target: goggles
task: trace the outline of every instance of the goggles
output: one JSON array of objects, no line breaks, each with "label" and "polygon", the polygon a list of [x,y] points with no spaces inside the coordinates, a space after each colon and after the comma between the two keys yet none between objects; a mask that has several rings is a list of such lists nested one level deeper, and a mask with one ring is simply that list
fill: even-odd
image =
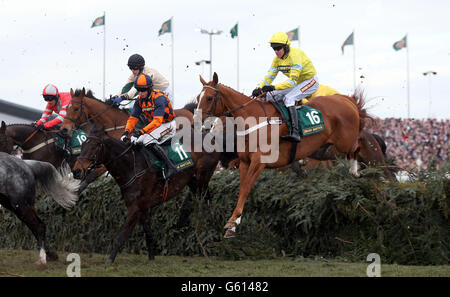
[{"label": "goggles", "polygon": [[44,99],[44,100],[48,102],[49,101],[56,100],[57,98],[56,96],[52,95],[43,95]]}]

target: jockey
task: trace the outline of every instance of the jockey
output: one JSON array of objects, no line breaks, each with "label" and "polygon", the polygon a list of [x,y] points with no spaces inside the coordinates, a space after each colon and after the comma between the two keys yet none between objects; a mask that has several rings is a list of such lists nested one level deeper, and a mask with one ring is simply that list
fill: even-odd
[{"label": "jockey", "polygon": [[114,105],[118,105],[124,100],[128,100],[132,99],[136,96],[138,92],[135,87],[131,86],[131,87],[128,91],[127,85],[133,85],[137,76],[142,73],[143,73],[151,77],[153,84],[154,88],[163,91],[171,100],[172,96],[169,92],[169,82],[161,73],[156,70],[145,65],[145,60],[140,54],[134,54],[129,57],[127,64],[132,73],[129,77],[125,85],[120,94],[114,97],[112,102]]},{"label": "jockey", "polygon": [[[44,129],[48,129],[61,124],[66,116],[66,109],[69,104],[71,100],[71,94],[68,92],[59,92],[57,86],[50,84],[48,84],[44,87],[42,95],[47,103],[46,108],[43,113],[40,120],[39,120],[33,125],[40,130]],[[48,121],[50,116],[53,112],[58,113],[57,117],[52,120]]]},{"label": "jockey", "polygon": [[[267,96],[267,100],[272,101],[277,101],[283,99],[285,106],[288,108],[292,124],[292,130],[290,135],[282,136],[282,138],[298,142],[302,140],[299,135],[298,116],[295,105],[296,101],[300,100],[311,95],[317,91],[319,84],[316,74],[316,70],[311,61],[302,50],[290,46],[290,41],[287,34],[283,32],[279,32],[274,34],[270,40],[270,45],[275,52],[276,56],[273,60],[268,72],[264,79],[256,89],[252,91],[252,96],[258,96],[264,92],[269,92]],[[289,78],[285,81],[278,84],[274,85],[270,85],[280,71]]]},{"label": "jockey", "polygon": [[128,118],[125,131],[120,139],[126,143],[138,120],[139,116],[142,114],[148,119],[149,123],[147,126],[140,130],[135,131],[133,136],[130,137],[133,144],[141,144],[148,148],[159,158],[164,161],[166,165],[163,178],[167,179],[173,174],[177,172],[177,169],[164,150],[160,145],[175,135],[176,129],[175,114],[167,95],[159,90],[153,88],[152,79],[146,74],[141,73],[135,78],[134,87],[139,93],[139,97],[135,102],[130,117]]}]

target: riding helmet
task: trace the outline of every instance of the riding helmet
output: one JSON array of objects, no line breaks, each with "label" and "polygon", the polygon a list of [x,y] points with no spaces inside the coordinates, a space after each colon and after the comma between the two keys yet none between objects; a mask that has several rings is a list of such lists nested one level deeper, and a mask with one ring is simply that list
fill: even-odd
[{"label": "riding helmet", "polygon": [[130,69],[137,69],[142,70],[145,65],[145,61],[143,57],[141,55],[137,54],[134,54],[130,56],[128,60],[128,65]]},{"label": "riding helmet", "polygon": [[59,93],[58,89],[55,85],[51,84],[47,84],[44,88],[42,94],[45,100],[48,101],[55,99],[58,99],[59,95]]},{"label": "riding helmet", "polygon": [[151,77],[146,74],[142,73],[136,77],[134,84],[134,86],[139,92],[143,92],[148,91],[150,95],[153,85]]}]

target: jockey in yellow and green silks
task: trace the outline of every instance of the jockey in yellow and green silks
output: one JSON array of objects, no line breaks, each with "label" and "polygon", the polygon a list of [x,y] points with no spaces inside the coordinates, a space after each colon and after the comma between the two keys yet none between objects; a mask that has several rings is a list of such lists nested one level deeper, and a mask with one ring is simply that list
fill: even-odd
[{"label": "jockey in yellow and green silks", "polygon": [[[290,46],[290,42],[287,33],[279,32],[274,34],[270,40],[270,45],[273,49],[276,55],[274,58],[267,74],[256,89],[252,93],[253,96],[257,96],[264,92],[268,92],[266,98],[270,101],[274,101],[283,100],[289,111],[293,128],[290,134],[282,137],[289,140],[298,142],[301,141],[298,131],[298,116],[295,105],[296,102],[311,95],[317,91],[319,84],[314,65],[304,52],[301,50]],[[288,79],[275,85],[270,85],[279,72],[282,72]]]}]

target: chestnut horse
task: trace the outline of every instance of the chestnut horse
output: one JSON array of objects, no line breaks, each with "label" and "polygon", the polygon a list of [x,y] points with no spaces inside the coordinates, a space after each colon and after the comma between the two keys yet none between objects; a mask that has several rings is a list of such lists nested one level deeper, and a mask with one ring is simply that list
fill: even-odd
[{"label": "chestnut horse", "polygon": [[[333,145],[338,152],[345,154],[350,161],[350,170],[353,174],[358,176],[358,136],[364,125],[364,118],[369,117],[363,108],[364,102],[363,97],[356,95],[350,97],[339,95],[317,97],[310,100],[307,105],[321,111],[325,129],[324,131],[304,138],[301,142],[297,143],[280,139],[278,135],[285,135],[289,133],[286,123],[279,124],[275,121],[268,121],[280,119],[280,115],[271,103],[257,101],[224,85],[218,83],[218,74],[214,73],[213,80],[208,83],[200,76],[203,89],[197,98],[198,102],[197,110],[194,116],[194,124],[202,121],[203,112],[209,116],[221,117],[229,115],[235,118],[242,118],[247,123],[252,120],[258,123],[241,132],[245,140],[245,148],[237,151],[240,161],[239,167],[240,181],[240,188],[237,206],[225,225],[225,238],[233,237],[240,222],[245,201],[258,177],[264,168],[277,168],[285,166],[295,160],[302,159],[309,156],[325,145]],[[275,160],[271,159],[272,151],[268,151],[265,145],[275,147],[278,143],[279,155]],[[259,127],[268,124],[271,131],[262,136],[258,131]],[[260,134],[252,137],[258,141],[250,143],[252,134]],[[270,137],[274,131],[279,133],[275,138]]]}]

